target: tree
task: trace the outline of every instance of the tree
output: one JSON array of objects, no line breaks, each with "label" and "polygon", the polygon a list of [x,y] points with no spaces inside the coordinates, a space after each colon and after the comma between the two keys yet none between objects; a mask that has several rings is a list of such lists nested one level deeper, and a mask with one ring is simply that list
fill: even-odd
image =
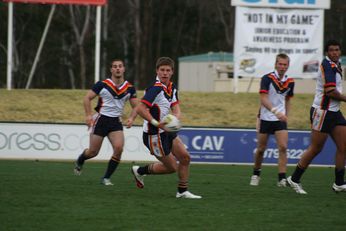
[{"label": "tree", "polygon": [[[123,58],[127,68],[126,77],[140,89],[144,89],[148,84],[154,80],[156,59],[160,56],[170,56],[177,62],[175,73],[178,73],[178,59],[182,56],[192,55],[214,51],[233,52],[235,8],[231,6],[229,0],[127,0],[111,0],[103,10],[102,47],[101,79],[109,74],[109,61],[114,58]],[[75,6],[59,5],[56,11],[32,84],[32,88],[87,88],[94,83],[95,7],[91,6]],[[15,29],[14,34],[14,65],[13,76],[14,88],[24,88],[27,80],[39,41],[43,31],[50,6],[38,4],[16,4],[14,15]],[[345,5],[343,0],[332,0],[331,9],[325,11],[325,40],[333,38],[341,41],[342,51],[346,52]],[[0,33],[0,87],[6,87],[7,33]],[[0,31],[7,31],[7,4],[0,4]]]},{"label": "tree", "polygon": [[69,7],[69,11],[71,19],[71,25],[76,39],[76,43],[78,48],[79,53],[80,71],[81,84],[81,88],[84,89],[86,88],[86,78],[87,80],[86,71],[86,57],[84,45],[86,38],[90,33],[89,28],[91,23],[90,18],[91,10],[90,6],[76,6],[70,5]]}]

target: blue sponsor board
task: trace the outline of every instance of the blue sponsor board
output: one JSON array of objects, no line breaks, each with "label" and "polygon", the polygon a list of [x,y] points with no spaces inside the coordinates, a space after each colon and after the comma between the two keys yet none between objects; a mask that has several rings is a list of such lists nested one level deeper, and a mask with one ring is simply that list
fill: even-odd
[{"label": "blue sponsor board", "polygon": [[[192,162],[236,163],[253,163],[253,158],[256,148],[257,141],[255,129],[211,129],[189,128],[184,128],[179,133],[179,135],[183,141],[191,155]],[[296,164],[305,150],[306,150],[310,142],[310,131],[296,131],[290,130],[289,135],[288,148],[287,152],[289,164]],[[334,165],[334,158],[336,149],[335,146],[330,138],[328,138],[323,150],[313,161],[312,164],[319,165]],[[263,163],[277,163],[278,157],[278,150],[276,144],[275,138],[272,134],[269,139],[267,148],[264,154],[264,159]]]}]

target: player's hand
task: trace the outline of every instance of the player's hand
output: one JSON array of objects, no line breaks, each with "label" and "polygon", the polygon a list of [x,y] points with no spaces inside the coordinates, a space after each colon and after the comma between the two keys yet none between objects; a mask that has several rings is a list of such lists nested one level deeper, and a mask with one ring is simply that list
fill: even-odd
[{"label": "player's hand", "polygon": [[168,123],[164,122],[160,122],[157,127],[164,130],[164,131],[169,132],[170,131],[169,128],[168,129],[165,125]]},{"label": "player's hand", "polygon": [[132,118],[128,118],[126,125],[127,128],[131,128],[133,124],[133,122],[134,122]]},{"label": "player's hand", "polygon": [[94,122],[92,115],[87,115],[89,116],[86,116],[85,120],[86,124],[88,127],[88,129],[93,126]]},{"label": "player's hand", "polygon": [[286,122],[287,124],[287,119],[288,119],[286,115],[285,114],[281,112],[277,112],[276,115],[279,120],[283,122]]},{"label": "player's hand", "polygon": [[167,123],[168,122],[162,122],[164,121],[159,122],[155,119],[152,119],[150,122],[151,124],[158,128],[163,130],[167,132],[171,131],[170,130],[169,128],[165,126]]}]

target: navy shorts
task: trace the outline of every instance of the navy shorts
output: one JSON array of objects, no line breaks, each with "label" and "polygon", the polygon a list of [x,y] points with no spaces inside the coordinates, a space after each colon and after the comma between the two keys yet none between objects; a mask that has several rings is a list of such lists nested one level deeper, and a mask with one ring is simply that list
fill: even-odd
[{"label": "navy shorts", "polygon": [[110,117],[103,115],[98,115],[94,123],[92,134],[98,135],[103,137],[107,136],[110,132],[117,131],[121,131],[123,130],[123,126],[119,118],[120,117]]},{"label": "navy shorts", "polygon": [[311,128],[314,130],[330,134],[336,126],[340,125],[342,126],[346,126],[346,121],[341,111],[334,112],[334,111],[323,110],[312,107],[311,108],[310,112],[310,116]]},{"label": "navy shorts", "polygon": [[162,157],[170,154],[171,152],[173,141],[177,136],[177,133],[172,133],[162,132],[164,133],[154,134],[143,133],[143,142],[145,145],[149,150],[151,154],[156,156],[158,157]]},{"label": "navy shorts", "polygon": [[273,134],[277,131],[283,130],[287,130],[287,124],[286,122],[278,121],[270,121],[260,120],[260,128],[259,133],[269,134]]}]

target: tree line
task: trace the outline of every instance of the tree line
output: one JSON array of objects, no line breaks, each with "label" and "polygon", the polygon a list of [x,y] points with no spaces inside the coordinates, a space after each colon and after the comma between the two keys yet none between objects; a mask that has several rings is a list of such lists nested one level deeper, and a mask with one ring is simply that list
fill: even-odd
[{"label": "tree line", "polygon": [[[235,13],[235,8],[231,6],[229,0],[129,0],[108,0],[108,4],[102,8],[101,55],[101,63],[100,80],[109,76],[110,61],[115,58],[120,58],[125,61],[126,69],[126,78],[132,82],[140,89],[144,89],[155,78],[155,62],[158,56],[171,56],[175,61],[178,69],[178,58],[182,56],[221,51],[228,52],[233,52]],[[46,88],[83,89],[90,88],[94,81],[95,34],[96,8],[92,6],[73,5],[57,5],[47,37],[30,88]],[[25,88],[29,75],[51,6],[39,4],[14,4],[13,75],[13,88]],[[325,11],[325,39],[336,38],[346,45],[345,14],[346,7],[341,0],[333,0],[331,9]],[[6,88],[7,36],[7,3],[0,2],[0,88]]]}]

